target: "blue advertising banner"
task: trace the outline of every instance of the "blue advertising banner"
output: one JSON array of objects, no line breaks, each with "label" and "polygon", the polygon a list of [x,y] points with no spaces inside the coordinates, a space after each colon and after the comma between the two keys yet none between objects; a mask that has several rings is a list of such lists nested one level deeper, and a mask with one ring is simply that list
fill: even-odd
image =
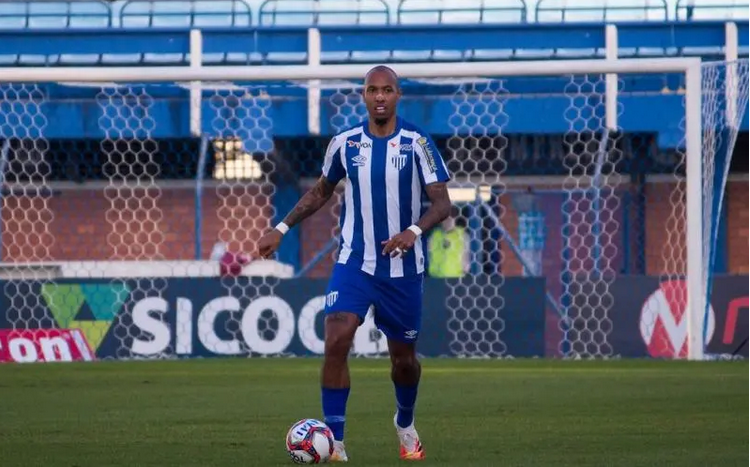
[{"label": "blue advertising banner", "polygon": [[[5,293],[0,299],[0,361],[26,362],[118,358],[172,358],[280,355],[310,356],[323,354],[323,313],[327,280],[279,279],[159,278],[135,280],[59,280],[54,283],[12,281],[0,283]],[[500,355],[526,357],[545,356],[545,324],[544,279],[476,276],[469,280],[425,279],[423,323],[417,349],[423,356]],[[603,339],[597,345],[608,346],[609,354],[622,357],[683,358],[687,356],[687,317],[685,313],[686,290],[684,280],[663,281],[649,276],[621,276],[598,292],[612,296],[611,308],[594,310],[594,319],[576,320],[577,332],[567,334]],[[706,335],[706,354],[748,356],[748,276],[717,276],[714,281]],[[369,315],[356,334],[352,351],[358,355],[382,355],[387,351],[387,343]],[[590,308],[591,290],[573,288],[572,307]],[[590,342],[582,338],[572,344],[572,349]]]},{"label": "blue advertising banner", "polygon": [[[135,280],[59,280],[54,283],[7,282],[0,286],[16,291],[1,298],[0,329],[68,329],[80,331],[97,358],[176,358],[245,355],[318,355],[323,353],[323,313],[327,281],[304,279],[259,279],[237,278],[147,278]],[[544,278],[505,278],[484,276],[470,281],[426,279],[424,289],[424,314],[417,352],[426,356],[450,356],[473,348],[478,354],[501,342],[505,355],[532,357],[544,355]],[[371,313],[358,330],[353,347],[354,354],[375,355],[387,352],[386,339],[376,330]],[[503,297],[501,310],[493,301],[467,297],[454,309],[448,308],[449,287],[477,288],[479,283],[484,287],[495,287]],[[32,343],[15,345],[15,356],[31,362]],[[47,357],[54,357],[54,347]],[[57,353],[69,354],[64,348]]]}]

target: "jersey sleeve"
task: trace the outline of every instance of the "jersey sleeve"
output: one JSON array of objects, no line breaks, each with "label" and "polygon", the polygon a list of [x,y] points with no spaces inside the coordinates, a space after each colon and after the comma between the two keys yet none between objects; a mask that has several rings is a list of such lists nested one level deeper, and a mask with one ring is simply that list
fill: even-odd
[{"label": "jersey sleeve", "polygon": [[425,186],[436,182],[445,182],[449,180],[450,176],[447,168],[436,146],[431,138],[426,136],[419,136],[414,142],[414,147],[420,179]]},{"label": "jersey sleeve", "polygon": [[340,180],[346,176],[346,171],[342,163],[341,153],[342,145],[339,138],[335,137],[331,139],[325,154],[322,170],[322,175],[332,184],[337,184]]}]

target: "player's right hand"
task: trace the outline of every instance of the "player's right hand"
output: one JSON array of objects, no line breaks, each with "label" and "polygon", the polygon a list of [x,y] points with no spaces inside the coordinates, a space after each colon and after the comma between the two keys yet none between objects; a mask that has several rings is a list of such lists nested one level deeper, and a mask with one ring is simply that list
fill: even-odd
[{"label": "player's right hand", "polygon": [[283,235],[279,230],[274,229],[261,237],[257,245],[257,250],[254,256],[257,259],[269,259],[277,250],[281,242]]}]

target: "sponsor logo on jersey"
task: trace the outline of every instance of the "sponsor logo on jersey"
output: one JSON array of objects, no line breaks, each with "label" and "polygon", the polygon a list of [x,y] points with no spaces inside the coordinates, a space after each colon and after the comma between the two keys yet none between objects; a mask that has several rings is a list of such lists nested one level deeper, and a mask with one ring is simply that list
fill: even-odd
[{"label": "sponsor logo on jersey", "polygon": [[348,147],[355,147],[359,149],[366,148],[370,148],[372,143],[368,142],[361,142],[349,140],[347,142]]},{"label": "sponsor logo on jersey", "polygon": [[413,148],[412,144],[399,144],[395,142],[391,142],[390,145],[394,148],[398,148],[399,150],[400,151],[409,152],[413,150]]},{"label": "sponsor logo on jersey", "polygon": [[426,137],[421,137],[417,140],[417,144],[422,148],[428,167],[429,171],[432,173],[436,172],[437,168],[433,152],[428,142]]}]

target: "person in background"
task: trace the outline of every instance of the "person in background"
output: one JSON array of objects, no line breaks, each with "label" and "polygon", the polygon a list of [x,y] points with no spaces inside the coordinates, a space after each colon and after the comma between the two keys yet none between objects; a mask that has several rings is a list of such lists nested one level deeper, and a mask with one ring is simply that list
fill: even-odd
[{"label": "person in background", "polygon": [[459,210],[453,206],[450,215],[437,227],[433,230],[428,240],[428,273],[431,277],[440,278],[460,278],[469,271],[470,263],[470,241],[468,233],[464,227],[457,225],[456,221],[459,216]]}]

